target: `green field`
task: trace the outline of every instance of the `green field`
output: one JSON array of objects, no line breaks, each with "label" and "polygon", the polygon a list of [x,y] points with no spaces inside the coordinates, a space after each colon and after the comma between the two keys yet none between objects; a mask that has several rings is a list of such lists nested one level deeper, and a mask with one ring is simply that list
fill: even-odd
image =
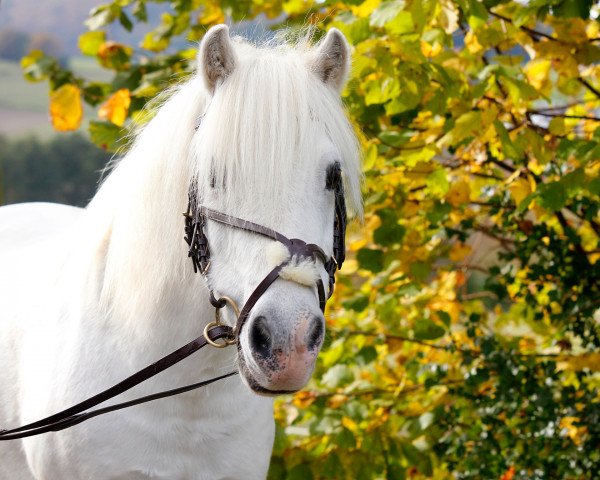
[{"label": "green field", "polygon": [[26,81],[23,76],[19,65],[15,63],[4,61],[0,61],[0,108],[4,109],[21,110],[37,112],[45,112],[47,108],[48,88],[47,84],[43,83],[31,83]]}]

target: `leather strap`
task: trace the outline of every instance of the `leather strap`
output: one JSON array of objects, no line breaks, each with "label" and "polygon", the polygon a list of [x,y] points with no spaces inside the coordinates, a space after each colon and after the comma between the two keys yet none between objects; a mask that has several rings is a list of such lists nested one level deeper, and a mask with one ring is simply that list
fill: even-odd
[{"label": "leather strap", "polygon": [[182,393],[206,386],[215,382],[232,376],[238,374],[237,370],[226,374],[203,381],[185,386],[145,396],[129,401],[70,416],[47,425],[13,434],[1,434],[0,441],[18,439],[33,436],[44,433],[59,431],[76,425],[94,417],[111,412],[133,406]]},{"label": "leather strap", "polygon": [[251,231],[262,235],[285,244],[286,246],[290,244],[290,240],[285,236],[274,230],[264,226],[229,215],[213,210],[204,206],[200,206],[199,211],[200,215],[204,215],[208,218],[218,222],[244,230]]},{"label": "leather strap", "polygon": [[329,258],[321,248],[315,244],[307,244],[303,241],[299,239],[290,239],[284,235],[270,228],[226,214],[211,209],[201,205],[199,208],[200,215],[223,224],[262,235],[282,243],[287,246],[292,256],[298,254],[302,256],[311,256],[316,255],[325,263]]},{"label": "leather strap", "polygon": [[[236,323],[235,332],[238,339],[242,328],[255,304],[271,285],[279,276],[280,271],[287,262],[283,262],[285,263],[278,265],[270,271],[258,285],[248,298],[241,311]],[[238,342],[238,351],[240,347],[239,340]]]},{"label": "leather strap", "polygon": [[[58,431],[99,415],[138,404],[188,391],[209,384],[237,373],[233,372],[198,383],[150,395],[126,402],[88,412],[84,411],[108,400],[130,389],[181,361],[208,344],[206,337],[202,335],[199,337],[113,386],[77,404],[62,411],[39,420],[10,430],[0,430],[0,441],[27,437],[50,431]],[[234,338],[232,328],[228,326],[222,325],[212,328],[209,332],[210,340],[229,339]]]}]

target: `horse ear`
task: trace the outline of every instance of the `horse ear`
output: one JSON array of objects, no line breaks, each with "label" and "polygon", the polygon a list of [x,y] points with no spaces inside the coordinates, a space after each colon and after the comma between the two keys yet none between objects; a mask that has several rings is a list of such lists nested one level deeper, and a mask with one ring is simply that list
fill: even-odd
[{"label": "horse ear", "polygon": [[350,67],[350,48],[346,39],[342,33],[336,28],[331,28],[325,37],[317,47],[311,56],[311,68],[324,83],[340,91],[345,85]]},{"label": "horse ear", "polygon": [[226,79],[231,73],[235,67],[236,63],[236,59],[232,43],[229,34],[229,28],[225,25],[218,25],[209,29],[202,40],[200,47],[198,63],[201,74],[208,90],[213,93],[216,87]]}]

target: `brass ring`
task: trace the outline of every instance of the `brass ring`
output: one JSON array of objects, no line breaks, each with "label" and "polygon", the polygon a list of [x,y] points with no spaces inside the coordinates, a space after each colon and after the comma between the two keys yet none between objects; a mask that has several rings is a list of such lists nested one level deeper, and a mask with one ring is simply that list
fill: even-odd
[{"label": "brass ring", "polygon": [[218,301],[219,301],[223,300],[230,305],[234,312],[237,320],[238,319],[240,315],[240,311],[235,301],[231,298],[227,296],[223,296],[218,299]]},{"label": "brass ring", "polygon": [[203,331],[203,333],[204,337],[209,344],[217,348],[224,348],[230,345],[229,341],[226,339],[222,339],[224,343],[218,343],[212,340],[209,335],[209,332],[211,328],[220,326],[221,325],[217,322],[210,322],[210,323],[206,325]]},{"label": "brass ring", "polygon": [[[203,332],[204,336],[209,344],[218,348],[223,348],[230,345],[234,345],[236,342],[235,338],[231,339],[223,338],[223,343],[218,343],[214,341],[209,338],[208,333],[210,329],[216,326],[221,326],[222,324],[220,320],[220,309],[216,307],[215,314],[215,321],[210,323],[206,325]],[[218,302],[225,301],[231,307],[234,312],[237,321],[240,315],[240,311],[235,301],[230,297],[226,296],[222,296],[216,301]]]}]

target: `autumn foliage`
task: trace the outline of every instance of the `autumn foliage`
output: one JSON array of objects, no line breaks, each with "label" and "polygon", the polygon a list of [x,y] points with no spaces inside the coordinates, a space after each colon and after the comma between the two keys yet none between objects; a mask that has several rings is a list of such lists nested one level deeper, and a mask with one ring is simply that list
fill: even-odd
[{"label": "autumn foliage", "polygon": [[349,259],[343,268],[327,318],[329,334],[313,380],[306,390],[276,402],[277,435],[270,478],[349,478],[592,479],[600,470],[600,220],[598,210],[600,190],[600,9],[589,0],[479,1],[472,0],[258,1],[171,0],[169,11],[138,46],[126,46],[110,40],[102,28],[116,22],[127,30],[146,19],[146,6],[159,0],[119,0],[95,8],[80,42],[81,51],[115,73],[112,82],[100,83],[80,78],[37,51],[22,60],[27,78],[50,80],[52,120],[59,131],[79,127],[82,100],[100,106],[100,118],[89,122],[92,140],[110,150],[122,145],[123,128],[142,120],[141,110],[149,99],[191,70],[195,49],[165,49],[199,40],[210,24],[266,16],[274,26],[313,24],[319,36],[331,25],[343,31],[353,47],[353,70],[343,97],[351,117],[363,135],[366,215],[363,224],[352,224],[348,237]]}]

